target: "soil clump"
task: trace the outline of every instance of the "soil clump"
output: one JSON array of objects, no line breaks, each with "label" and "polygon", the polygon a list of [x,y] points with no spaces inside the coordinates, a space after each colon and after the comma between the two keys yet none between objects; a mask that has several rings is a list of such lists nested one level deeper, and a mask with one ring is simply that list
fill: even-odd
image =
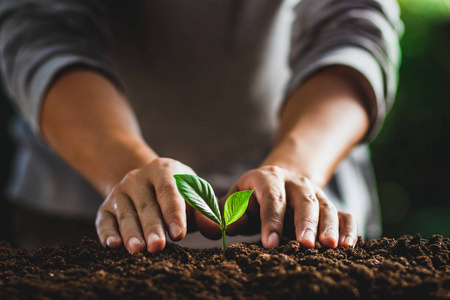
[{"label": "soil clump", "polygon": [[83,239],[77,247],[61,245],[30,250],[12,248],[6,243],[0,244],[0,299],[296,299],[450,299],[450,239],[435,234],[426,240],[417,235],[395,239],[359,240],[355,248],[328,249],[317,245],[315,249],[302,249],[296,241],[290,241],[272,250],[265,249],[259,244],[232,244],[223,252],[219,249],[188,249],[169,243],[163,252],[155,254],[148,253],[130,254],[124,249],[103,248],[98,241]]}]

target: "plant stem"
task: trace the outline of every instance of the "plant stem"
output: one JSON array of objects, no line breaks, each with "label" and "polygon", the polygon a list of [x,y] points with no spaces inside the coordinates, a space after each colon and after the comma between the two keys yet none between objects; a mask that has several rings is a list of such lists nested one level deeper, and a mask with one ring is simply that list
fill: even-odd
[{"label": "plant stem", "polygon": [[222,228],[222,250],[224,251],[226,248],[226,237],[225,228]]}]

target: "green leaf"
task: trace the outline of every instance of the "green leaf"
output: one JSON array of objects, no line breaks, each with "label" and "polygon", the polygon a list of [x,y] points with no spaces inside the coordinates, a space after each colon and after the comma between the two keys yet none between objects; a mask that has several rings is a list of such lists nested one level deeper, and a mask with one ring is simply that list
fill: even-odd
[{"label": "green leaf", "polygon": [[226,200],[224,210],[224,214],[225,226],[226,226],[236,221],[243,215],[246,210],[248,205],[249,199],[254,190],[245,190],[247,191],[242,191],[234,193]]},{"label": "green leaf", "polygon": [[222,226],[222,220],[219,209],[218,204],[215,198],[214,192],[212,188],[208,182],[198,176],[186,174],[178,174],[174,176],[178,190],[186,202],[190,204],[193,208],[197,210],[214,222]]}]

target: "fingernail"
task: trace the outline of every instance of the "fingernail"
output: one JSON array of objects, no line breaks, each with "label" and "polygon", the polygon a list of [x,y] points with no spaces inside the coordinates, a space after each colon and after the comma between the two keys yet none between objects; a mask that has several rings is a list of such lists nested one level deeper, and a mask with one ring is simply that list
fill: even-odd
[{"label": "fingernail", "polygon": [[305,230],[302,236],[304,238],[308,240],[314,245],[315,243],[316,238],[315,234],[312,230],[308,229],[306,230]]},{"label": "fingernail", "polygon": [[331,229],[326,229],[326,230],[323,234],[324,237],[329,237],[336,238],[336,234],[335,230]]},{"label": "fingernail", "polygon": [[147,241],[148,249],[151,249],[152,244],[156,241],[161,239],[160,236],[155,233],[150,233],[148,236]]},{"label": "fingernail", "polygon": [[278,246],[279,242],[279,236],[276,232],[272,232],[269,236],[267,242],[270,248],[273,248]]},{"label": "fingernail", "polygon": [[344,239],[344,243],[345,243],[350,246],[353,247],[354,245],[354,239],[350,236],[346,236],[345,241]]},{"label": "fingernail", "polygon": [[180,234],[181,234],[183,229],[182,228],[178,223],[179,222],[174,221],[169,224],[169,232],[172,239],[178,238]]},{"label": "fingernail", "polygon": [[135,237],[132,237],[129,241],[129,250],[130,248],[133,254],[135,251],[135,249],[134,249],[136,245],[141,244],[142,244],[142,241],[139,239]]},{"label": "fingernail", "polygon": [[107,245],[110,246],[111,246],[111,244],[118,241],[118,240],[117,238],[113,236],[109,236],[106,241]]}]

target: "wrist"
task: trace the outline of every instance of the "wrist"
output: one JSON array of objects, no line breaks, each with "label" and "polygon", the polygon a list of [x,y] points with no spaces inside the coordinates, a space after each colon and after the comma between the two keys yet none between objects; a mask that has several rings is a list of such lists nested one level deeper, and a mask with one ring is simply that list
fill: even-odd
[{"label": "wrist", "polygon": [[113,187],[131,170],[139,168],[149,163],[158,156],[146,143],[141,135],[139,125],[132,109],[124,95],[105,77],[95,72],[86,70],[72,70],[60,75],[50,88],[44,100],[40,122],[43,136],[49,145],[76,170],[81,174],[103,195],[107,196]]},{"label": "wrist", "polygon": [[315,151],[310,147],[308,143],[303,143],[294,137],[286,136],[281,142],[277,144],[262,163],[261,166],[270,166],[268,165],[276,166],[306,177],[315,184],[322,188],[325,186],[330,176],[327,172],[326,164],[315,155]]},{"label": "wrist", "polygon": [[117,144],[112,146],[110,150],[114,151],[102,160],[103,170],[102,172],[94,172],[97,176],[99,184],[98,188],[103,195],[106,196],[111,192],[112,188],[124,178],[127,173],[133,170],[141,168],[150,163],[155,159],[159,157],[143,140],[126,137],[122,139],[118,139]]},{"label": "wrist", "polygon": [[280,122],[277,145],[266,159],[263,164],[270,164],[282,167],[307,177],[318,186],[324,188],[338,164],[363,137],[367,132],[369,121],[367,111],[363,104],[365,96],[360,93],[355,82],[355,77],[362,81],[360,74],[348,68],[337,66],[326,68],[309,78],[287,101],[280,115]]}]

